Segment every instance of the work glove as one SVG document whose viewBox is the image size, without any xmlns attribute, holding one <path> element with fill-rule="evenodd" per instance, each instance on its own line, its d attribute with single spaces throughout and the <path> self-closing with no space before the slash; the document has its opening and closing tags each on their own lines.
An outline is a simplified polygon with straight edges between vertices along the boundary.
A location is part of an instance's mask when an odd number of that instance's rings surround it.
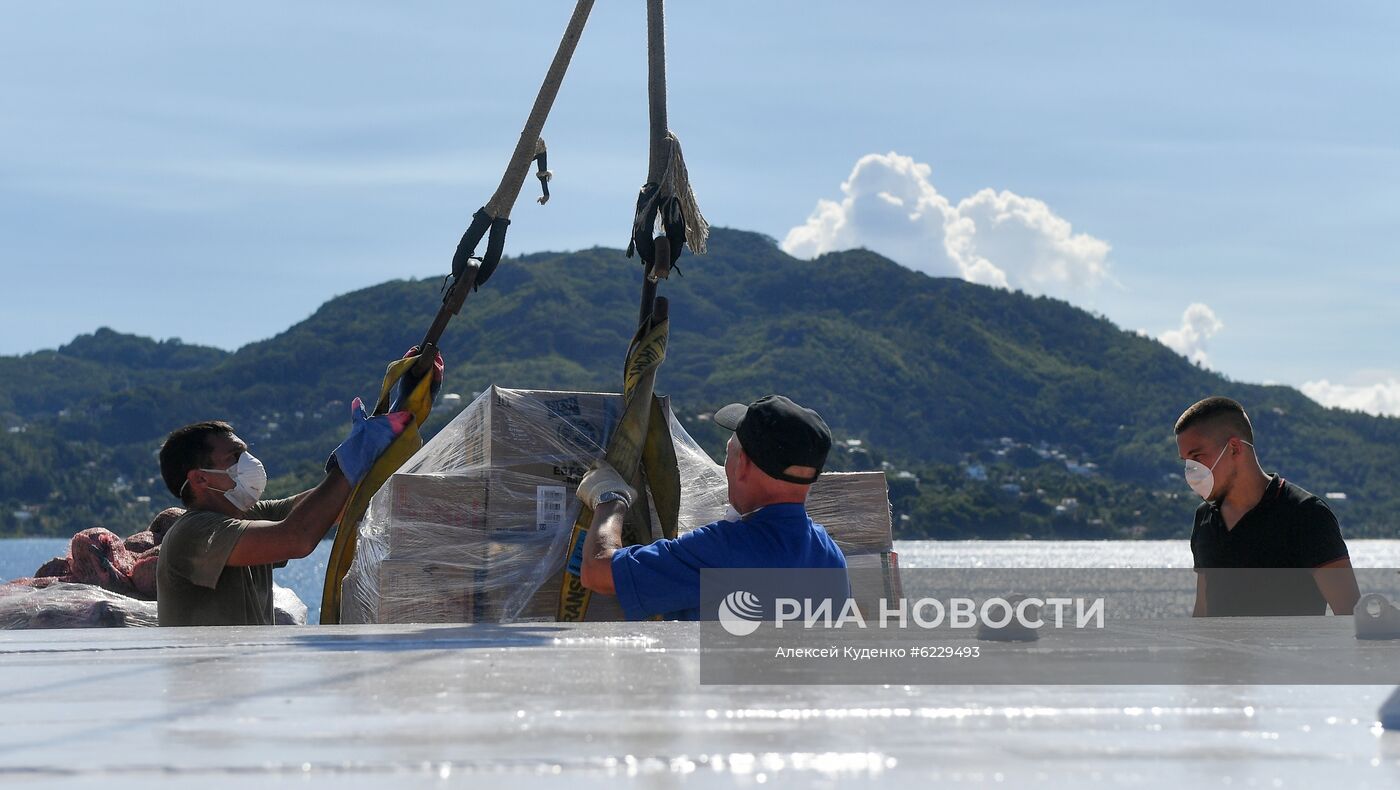
<svg viewBox="0 0 1400 790">
<path fill-rule="evenodd" d="M 599 500 L 604 494 L 612 492 L 621 495 L 627 508 L 636 500 L 636 492 L 606 460 L 598 459 L 580 481 L 576 496 L 590 508 L 596 510 L 599 504 Z"/>
<path fill-rule="evenodd" d="M 400 411 L 403 407 L 405 400 L 421 379 L 417 379 L 407 373 L 396 381 L 391 389 L 390 412 Z M 432 371 L 433 380 L 430 386 L 430 402 L 435 402 L 442 385 L 445 371 L 445 366 L 440 350 L 436 354 Z M 406 352 L 402 358 L 409 358 L 419 354 L 419 348 L 416 344 Z"/>
<path fill-rule="evenodd" d="M 352 485 L 358 484 L 370 470 L 376 460 L 405 429 L 414 418 L 408 411 L 399 411 L 377 416 L 368 416 L 361 400 L 358 396 L 351 404 L 352 424 L 349 434 L 332 454 L 335 463 Z"/>
</svg>

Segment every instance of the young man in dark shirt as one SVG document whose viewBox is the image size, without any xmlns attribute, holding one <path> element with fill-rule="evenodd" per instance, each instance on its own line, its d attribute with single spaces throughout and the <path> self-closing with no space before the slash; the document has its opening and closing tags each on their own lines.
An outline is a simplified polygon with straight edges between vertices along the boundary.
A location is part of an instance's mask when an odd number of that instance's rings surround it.
<svg viewBox="0 0 1400 790">
<path fill-rule="evenodd" d="M 1196 616 L 1323 615 L 1329 605 L 1335 614 L 1351 615 L 1360 595 L 1336 517 L 1321 499 L 1276 475 L 1265 474 L 1257 459 L 1251 422 L 1240 403 L 1226 397 L 1210 397 L 1190 406 L 1176 422 L 1175 431 L 1180 457 L 1186 462 L 1186 483 L 1205 500 L 1197 509 L 1190 543 L 1197 575 Z"/>
</svg>

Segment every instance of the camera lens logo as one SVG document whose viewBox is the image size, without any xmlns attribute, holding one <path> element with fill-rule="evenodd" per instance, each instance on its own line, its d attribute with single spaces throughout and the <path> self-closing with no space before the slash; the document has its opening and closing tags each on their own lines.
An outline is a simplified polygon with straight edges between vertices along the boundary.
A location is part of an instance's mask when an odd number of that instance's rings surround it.
<svg viewBox="0 0 1400 790">
<path fill-rule="evenodd" d="M 761 622 L 762 608 L 758 597 L 746 591 L 734 591 L 724 598 L 718 606 L 718 621 L 733 636 L 746 636 L 756 631 Z"/>
</svg>

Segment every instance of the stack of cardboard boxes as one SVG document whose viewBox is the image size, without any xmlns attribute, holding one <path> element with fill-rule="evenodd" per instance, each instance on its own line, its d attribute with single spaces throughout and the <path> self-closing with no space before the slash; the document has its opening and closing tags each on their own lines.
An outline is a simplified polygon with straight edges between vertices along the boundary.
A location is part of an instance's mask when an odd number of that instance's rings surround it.
<svg viewBox="0 0 1400 790">
<path fill-rule="evenodd" d="M 558 604 L 563 561 L 571 528 L 580 507 L 575 497 L 576 485 L 594 459 L 601 456 L 623 407 L 617 394 L 513 390 L 491 387 L 431 440 L 378 494 L 361 526 L 356 564 L 345 580 L 343 622 L 420 623 L 554 620 Z M 889 505 L 882 473 L 823 474 L 808 503 L 814 520 L 825 525 L 854 567 L 888 567 L 892 561 Z M 723 469 L 705 455 L 668 411 L 682 475 L 681 531 L 721 518 L 725 502 Z M 590 604 L 588 620 L 619 620 L 623 617 L 614 597 L 594 595 Z M 857 597 L 884 593 L 873 589 L 852 576 Z M 656 536 L 649 523 L 642 530 Z"/>
</svg>

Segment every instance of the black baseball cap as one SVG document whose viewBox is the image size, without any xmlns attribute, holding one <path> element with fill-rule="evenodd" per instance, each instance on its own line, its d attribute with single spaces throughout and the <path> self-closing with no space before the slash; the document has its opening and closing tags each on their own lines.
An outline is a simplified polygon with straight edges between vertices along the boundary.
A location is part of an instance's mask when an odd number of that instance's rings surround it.
<svg viewBox="0 0 1400 790">
<path fill-rule="evenodd" d="M 722 427 L 734 431 L 744 451 L 761 471 L 773 478 L 800 484 L 811 484 L 819 477 L 831 445 L 831 434 L 827 425 L 815 411 L 803 407 L 782 395 L 767 395 L 748 405 L 736 403 L 723 407 L 713 415 L 713 421 Z M 789 475 L 784 471 L 790 466 L 805 466 L 814 468 L 816 472 L 810 479 Z"/>
</svg>

